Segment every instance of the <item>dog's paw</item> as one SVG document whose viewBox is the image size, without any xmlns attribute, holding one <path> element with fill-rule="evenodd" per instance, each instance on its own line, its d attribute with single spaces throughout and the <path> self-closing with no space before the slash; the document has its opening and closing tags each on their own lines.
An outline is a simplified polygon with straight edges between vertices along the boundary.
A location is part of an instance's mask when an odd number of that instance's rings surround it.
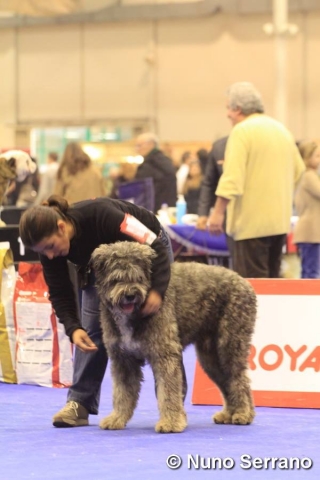
<svg viewBox="0 0 320 480">
<path fill-rule="evenodd" d="M 160 419 L 157 423 L 155 427 L 155 431 L 158 433 L 179 433 L 185 430 L 185 429 L 187 425 L 187 419 L 185 414 L 181 414 L 178 418 L 173 421 L 168 419 Z"/>
<path fill-rule="evenodd" d="M 113 413 L 108 416 L 102 419 L 99 424 L 100 428 L 106 430 L 117 430 L 124 429 L 126 425 L 126 423 L 121 417 Z"/>
<path fill-rule="evenodd" d="M 251 424 L 254 418 L 255 414 L 253 410 L 250 410 L 246 412 L 237 412 L 232 415 L 232 424 L 242 425 L 246 425 Z"/>
<path fill-rule="evenodd" d="M 222 410 L 214 415 L 213 419 L 216 424 L 224 424 L 245 425 L 249 424 L 253 421 L 254 415 L 255 417 L 254 411 L 250 410 L 246 412 L 237 412 L 232 415 L 227 411 L 226 410 Z"/>
<path fill-rule="evenodd" d="M 213 417 L 213 419 L 214 423 L 219 424 L 231 424 L 232 422 L 232 417 L 230 413 L 226 410 L 222 410 L 222 411 L 216 413 Z"/>
</svg>

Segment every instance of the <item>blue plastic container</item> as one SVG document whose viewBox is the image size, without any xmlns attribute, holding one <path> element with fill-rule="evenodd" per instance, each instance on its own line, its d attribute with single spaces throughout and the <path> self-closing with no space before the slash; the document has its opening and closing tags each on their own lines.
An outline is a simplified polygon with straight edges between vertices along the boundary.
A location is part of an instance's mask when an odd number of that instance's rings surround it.
<svg viewBox="0 0 320 480">
<path fill-rule="evenodd" d="M 183 195 L 179 195 L 176 204 L 176 216 L 177 224 L 182 224 L 182 218 L 186 213 L 186 202 Z"/>
</svg>

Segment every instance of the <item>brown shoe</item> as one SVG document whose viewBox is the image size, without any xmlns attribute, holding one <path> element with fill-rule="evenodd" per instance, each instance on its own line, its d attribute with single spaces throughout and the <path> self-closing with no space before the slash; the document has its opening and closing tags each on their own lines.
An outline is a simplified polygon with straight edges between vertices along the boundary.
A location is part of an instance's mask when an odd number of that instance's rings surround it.
<svg viewBox="0 0 320 480">
<path fill-rule="evenodd" d="M 88 419 L 89 414 L 86 408 L 80 404 L 74 401 L 69 401 L 58 413 L 54 415 L 53 420 L 53 426 L 60 428 L 86 426 L 89 424 Z"/>
</svg>

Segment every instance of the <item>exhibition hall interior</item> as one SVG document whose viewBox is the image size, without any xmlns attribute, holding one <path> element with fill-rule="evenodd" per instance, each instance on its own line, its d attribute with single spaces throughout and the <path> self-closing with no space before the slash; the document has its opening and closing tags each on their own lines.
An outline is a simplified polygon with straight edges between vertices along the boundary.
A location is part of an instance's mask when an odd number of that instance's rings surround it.
<svg viewBox="0 0 320 480">
<path fill-rule="evenodd" d="M 212 474 L 221 479 L 319 479 L 320 405 L 320 88 L 320 0 L 0 0 L 0 268 L 0 480 L 72 480 L 194 478 Z"/>
</svg>

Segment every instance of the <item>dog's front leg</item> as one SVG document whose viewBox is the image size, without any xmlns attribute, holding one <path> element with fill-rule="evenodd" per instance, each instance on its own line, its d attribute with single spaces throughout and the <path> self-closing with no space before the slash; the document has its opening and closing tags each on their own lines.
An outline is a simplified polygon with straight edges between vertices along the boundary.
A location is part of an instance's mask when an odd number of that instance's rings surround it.
<svg viewBox="0 0 320 480">
<path fill-rule="evenodd" d="M 113 384 L 113 410 L 111 414 L 101 420 L 100 424 L 100 428 L 114 430 L 123 429 L 132 416 L 137 404 L 143 378 L 142 366 L 143 362 L 130 355 L 123 352 L 117 352 L 116 354 L 110 355 L 111 363 L 111 369 Z"/>
<path fill-rule="evenodd" d="M 155 431 L 159 433 L 178 433 L 183 431 L 187 425 L 187 420 L 186 413 L 183 406 L 182 369 L 182 355 L 175 353 L 170 353 L 166 348 L 166 353 L 161 355 L 154 355 L 150 362 L 154 374 L 156 385 L 156 389 L 160 418 L 155 427 Z"/>
</svg>

